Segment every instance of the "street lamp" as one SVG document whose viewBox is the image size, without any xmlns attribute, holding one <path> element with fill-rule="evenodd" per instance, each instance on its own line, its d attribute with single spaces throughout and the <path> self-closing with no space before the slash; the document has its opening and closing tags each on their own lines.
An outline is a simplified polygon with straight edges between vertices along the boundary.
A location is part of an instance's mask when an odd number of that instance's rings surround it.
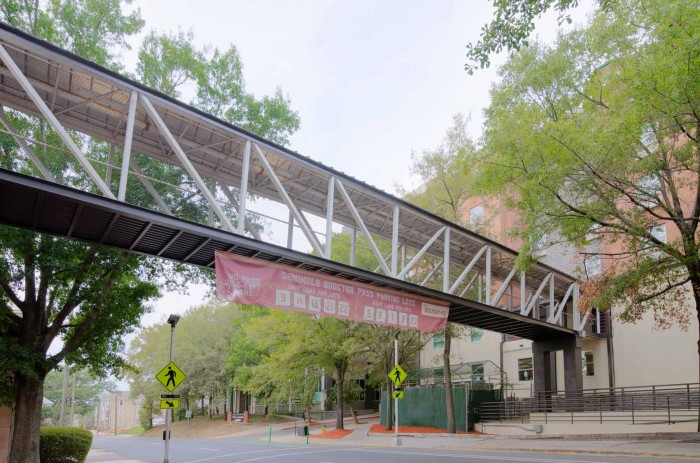
<svg viewBox="0 0 700 463">
<path fill-rule="evenodd" d="M 165 444 L 164 457 L 163 463 L 169 463 L 169 451 L 170 429 L 170 423 L 173 417 L 171 408 L 166 411 L 166 429 L 164 437 Z M 172 362 L 174 346 L 174 331 L 177 324 L 180 318 L 180 314 L 170 314 L 166 322 L 171 326 L 170 341 L 170 345 L 169 362 Z"/>
</svg>

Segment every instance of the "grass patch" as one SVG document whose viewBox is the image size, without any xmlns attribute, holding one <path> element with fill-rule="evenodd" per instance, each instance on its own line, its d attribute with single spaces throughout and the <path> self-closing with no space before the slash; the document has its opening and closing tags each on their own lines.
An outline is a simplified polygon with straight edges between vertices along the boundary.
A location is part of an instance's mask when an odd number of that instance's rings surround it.
<svg viewBox="0 0 700 463">
<path fill-rule="evenodd" d="M 118 434 L 122 435 L 138 435 L 142 434 L 145 430 L 141 425 L 134 427 L 123 431 Z"/>
</svg>

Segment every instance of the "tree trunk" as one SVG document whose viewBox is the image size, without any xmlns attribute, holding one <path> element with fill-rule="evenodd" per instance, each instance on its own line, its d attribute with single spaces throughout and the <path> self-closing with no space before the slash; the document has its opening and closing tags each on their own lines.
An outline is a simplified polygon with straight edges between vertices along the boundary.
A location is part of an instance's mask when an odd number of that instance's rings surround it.
<svg viewBox="0 0 700 463">
<path fill-rule="evenodd" d="M 41 412 L 43 393 L 43 379 L 34 379 L 18 374 L 15 379 L 18 388 L 14 405 L 13 418 L 13 433 L 8 463 L 40 463 L 40 434 Z"/>
<path fill-rule="evenodd" d="M 454 402 L 452 386 L 450 363 L 451 343 L 451 339 L 449 331 L 446 328 L 444 335 L 444 346 L 443 357 L 444 379 L 446 405 L 447 433 L 456 433 Z"/>
<path fill-rule="evenodd" d="M 356 425 L 360 425 L 358 417 L 353 407 L 351 406 L 349 406 L 349 408 L 353 421 Z"/>
<path fill-rule="evenodd" d="M 698 354 L 699 368 L 700 366 L 700 278 L 691 278 L 691 285 L 695 302 L 696 315 L 698 320 L 698 339 L 697 343 L 698 347 Z M 700 432 L 700 407 L 698 407 L 698 423 L 697 432 Z M 699 370 L 700 373 L 700 367 Z"/>
<path fill-rule="evenodd" d="M 338 379 L 336 385 L 336 395 L 337 393 L 336 402 L 337 409 L 336 418 L 336 429 L 344 429 L 343 422 L 343 408 L 344 404 L 343 399 L 343 385 L 344 377 L 343 372 L 337 371 Z"/>
</svg>

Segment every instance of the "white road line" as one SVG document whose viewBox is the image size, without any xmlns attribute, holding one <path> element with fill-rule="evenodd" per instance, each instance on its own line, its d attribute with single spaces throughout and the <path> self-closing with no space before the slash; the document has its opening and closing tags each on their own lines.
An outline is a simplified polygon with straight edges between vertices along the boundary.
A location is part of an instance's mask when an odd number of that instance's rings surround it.
<svg viewBox="0 0 700 463">
<path fill-rule="evenodd" d="M 343 449 L 343 450 L 353 452 L 370 453 L 396 454 L 401 455 L 424 456 L 454 458 L 484 460 L 511 461 L 545 463 L 594 463 L 592 460 L 573 460 L 547 459 L 527 457 L 507 456 L 481 455 L 451 454 L 429 453 L 407 452 L 383 450 Z M 614 462 L 596 461 L 595 463 L 612 463 Z M 528 453 L 526 450 L 522 453 Z"/>
<path fill-rule="evenodd" d="M 336 449 L 328 449 L 326 450 L 318 450 L 312 451 L 298 452 L 283 454 L 272 455 L 259 457 L 243 460 L 239 461 L 235 463 L 244 463 L 261 460 L 272 458 L 283 457 L 297 455 L 303 455 L 307 454 L 316 453 L 330 452 L 337 451 Z"/>
<path fill-rule="evenodd" d="M 220 449 L 204 448 L 199 448 L 199 450 L 204 450 L 218 452 L 222 451 Z"/>
<path fill-rule="evenodd" d="M 250 454 L 268 452 L 280 450 L 288 450 L 298 448 L 296 447 L 276 447 L 271 449 L 251 451 L 231 453 L 229 454 L 219 455 L 212 457 L 202 458 L 204 459 L 191 460 L 184 463 L 194 463 L 213 460 L 233 456 L 237 456 L 239 455 Z"/>
</svg>

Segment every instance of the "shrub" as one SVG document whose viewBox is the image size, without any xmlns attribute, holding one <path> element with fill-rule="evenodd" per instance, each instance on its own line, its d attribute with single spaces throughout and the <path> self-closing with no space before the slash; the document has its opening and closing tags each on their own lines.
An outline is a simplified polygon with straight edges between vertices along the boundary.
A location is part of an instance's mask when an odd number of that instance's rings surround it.
<svg viewBox="0 0 700 463">
<path fill-rule="evenodd" d="M 92 433 L 84 429 L 64 427 L 42 427 L 40 433 L 40 459 L 41 463 L 73 463 L 84 462 L 92 443 Z"/>
</svg>

